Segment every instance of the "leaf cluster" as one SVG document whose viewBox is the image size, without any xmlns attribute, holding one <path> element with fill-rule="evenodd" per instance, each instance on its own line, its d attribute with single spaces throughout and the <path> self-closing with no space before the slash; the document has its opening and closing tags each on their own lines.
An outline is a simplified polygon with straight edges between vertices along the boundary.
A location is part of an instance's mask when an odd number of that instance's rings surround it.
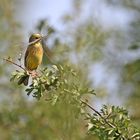
<svg viewBox="0 0 140 140">
<path fill-rule="evenodd" d="M 100 114 L 101 116 L 95 113 L 93 115 L 89 115 L 88 120 L 89 118 L 89 133 L 95 134 L 102 140 L 139 140 L 140 138 L 140 134 L 138 129 L 133 125 L 129 116 L 127 110 L 124 109 L 119 107 L 111 106 L 107 106 L 105 104 L 101 110 Z"/>
<path fill-rule="evenodd" d="M 87 96 L 88 95 L 95 95 L 94 90 L 89 89 L 89 88 L 81 83 L 78 73 L 70 67 L 68 66 L 57 65 L 53 65 L 47 67 L 40 71 L 40 75 L 36 77 L 31 80 L 31 85 L 27 86 L 25 90 L 28 96 L 31 95 L 35 98 L 39 100 L 40 98 L 45 97 L 45 100 L 49 102 L 53 105 L 57 105 L 60 101 L 65 103 L 65 105 L 68 104 L 72 107 L 73 113 L 76 117 L 82 116 L 83 117 L 87 120 L 88 126 L 88 130 L 87 130 L 89 134 L 99 136 L 97 137 L 101 140 L 136 140 L 140 139 L 140 134 L 138 129 L 134 127 L 127 112 L 125 109 L 118 107 L 112 106 L 108 106 L 104 105 L 100 112 L 99 112 L 87 103 L 89 102 L 84 100 Z M 15 81 L 22 77 L 25 73 L 18 71 L 17 71 L 13 73 L 11 80 L 15 80 Z M 87 111 L 87 107 L 91 109 L 94 113 L 92 113 L 92 114 Z"/>
</svg>

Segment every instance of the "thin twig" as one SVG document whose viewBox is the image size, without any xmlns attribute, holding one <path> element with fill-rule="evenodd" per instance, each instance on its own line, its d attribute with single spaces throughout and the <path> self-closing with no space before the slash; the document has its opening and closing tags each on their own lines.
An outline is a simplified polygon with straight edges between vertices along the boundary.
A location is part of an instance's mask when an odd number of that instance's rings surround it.
<svg viewBox="0 0 140 140">
<path fill-rule="evenodd" d="M 7 62 L 9 62 L 15 65 L 16 66 L 24 70 L 24 71 L 27 72 L 27 70 L 24 68 L 22 66 L 12 61 L 12 60 L 9 59 L 3 58 L 3 60 L 7 61 Z M 41 37 L 41 38 L 37 39 L 35 41 L 33 41 L 28 44 L 29 47 L 29 46 L 34 44 L 42 40 L 43 38 L 47 38 L 48 37 L 48 34 L 46 36 Z M 21 59 L 21 58 L 20 58 Z M 21 60 L 20 61 L 21 61 Z"/>
<path fill-rule="evenodd" d="M 36 40 L 29 43 L 28 46 L 32 45 L 40 41 L 41 41 L 42 38 L 38 38 L 40 39 L 36 39 Z"/>
<path fill-rule="evenodd" d="M 116 127 L 105 119 L 101 114 L 102 113 L 100 113 L 90 105 L 85 101 L 81 100 L 80 101 L 92 110 L 105 121 L 106 124 L 113 128 L 117 128 Z M 124 136 L 120 133 L 116 131 L 117 134 L 121 135 L 124 140 L 126 139 L 125 136 Z"/>
<path fill-rule="evenodd" d="M 18 67 L 22 69 L 26 72 L 27 70 L 20 65 L 16 63 L 9 59 L 4 58 L 2 59 L 13 64 Z"/>
<path fill-rule="evenodd" d="M 105 123 L 109 125 L 110 127 L 115 128 L 115 126 L 107 121 L 101 114 L 102 113 L 100 113 L 96 110 L 90 105 L 86 102 L 82 100 L 80 101 L 87 106 L 97 114 L 99 115 L 97 116 L 100 116 L 105 122 Z"/>
<path fill-rule="evenodd" d="M 40 41 L 45 38 L 48 38 L 48 33 L 47 35 L 35 40 L 35 41 L 30 42 L 28 45 L 29 46 L 34 44 Z"/>
<path fill-rule="evenodd" d="M 43 45 L 43 49 L 45 54 L 51 63 L 53 63 L 53 60 L 52 62 L 51 58 L 52 53 L 47 46 L 46 49 Z M 33 45 L 38 42 L 42 40 L 43 39 L 47 39 L 48 37 L 48 33 L 47 35 L 35 40 L 36 41 L 33 41 L 29 43 L 28 42 L 28 46 Z M 49 54 L 50 52 L 50 56 Z"/>
</svg>

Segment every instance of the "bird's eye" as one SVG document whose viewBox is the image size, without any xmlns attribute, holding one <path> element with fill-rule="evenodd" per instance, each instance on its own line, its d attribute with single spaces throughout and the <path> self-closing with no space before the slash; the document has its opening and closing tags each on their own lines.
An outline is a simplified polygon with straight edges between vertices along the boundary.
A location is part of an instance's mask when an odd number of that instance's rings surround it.
<svg viewBox="0 0 140 140">
<path fill-rule="evenodd" d="M 38 39 L 38 37 L 35 37 L 35 39 Z"/>
</svg>

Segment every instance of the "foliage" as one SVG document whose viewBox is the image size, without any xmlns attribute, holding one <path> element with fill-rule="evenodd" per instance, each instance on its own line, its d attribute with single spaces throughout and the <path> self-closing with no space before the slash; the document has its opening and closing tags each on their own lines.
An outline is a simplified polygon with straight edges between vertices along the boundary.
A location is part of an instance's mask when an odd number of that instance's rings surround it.
<svg viewBox="0 0 140 140">
<path fill-rule="evenodd" d="M 43 69 L 40 76 L 33 79 L 30 85 L 26 87 L 27 96 L 28 95 L 32 94 L 33 98 L 39 99 L 43 97 L 44 96 L 46 101 L 50 102 L 50 104 L 55 105 L 57 105 L 59 101 L 63 102 L 63 101 L 73 106 L 73 112 L 75 115 L 75 117 L 83 116 L 88 122 L 88 133 L 91 134 L 97 135 L 97 137 L 101 140 L 111 140 L 115 139 L 122 140 L 136 140 L 140 139 L 140 133 L 138 129 L 134 126 L 133 125 L 128 115 L 128 113 L 125 109 L 118 107 L 112 106 L 108 106 L 104 105 L 100 112 L 99 112 L 89 105 L 88 102 L 83 99 L 83 98 L 87 97 L 85 95 L 89 94 L 94 95 L 94 90 L 93 90 L 86 88 L 81 87 L 80 82 L 77 81 L 79 78 L 75 70 L 71 69 L 69 66 L 53 65 Z M 17 72 L 13 74 L 12 79 L 13 80 L 17 81 L 17 79 L 21 78 L 22 75 L 20 71 L 15 71 Z M 86 109 L 86 107 L 88 107 L 95 113 L 91 114 L 86 110 Z"/>
<path fill-rule="evenodd" d="M 0 85 L 1 100 L 0 105 L 0 131 L 1 139 L 10 140 L 20 139 L 37 140 L 45 139 L 50 140 L 66 139 L 67 140 L 96 140 L 95 135 L 102 140 L 114 139 L 139 140 L 139 131 L 133 124 L 126 110 L 122 108 L 113 106 L 104 106 L 99 112 L 89 105 L 88 100 L 94 94 L 94 90 L 90 89 L 91 85 L 88 80 L 89 73 L 89 69 L 95 61 L 97 62 L 102 62 L 102 59 L 106 59 L 104 66 L 109 66 L 109 70 L 115 67 L 115 75 L 118 71 L 117 67 L 123 69 L 122 77 L 127 83 L 131 82 L 134 87 L 134 92 L 132 92 L 130 98 L 131 98 L 132 116 L 135 115 L 132 120 L 134 121 L 139 120 L 139 75 L 139 59 L 131 64 L 131 60 L 128 64 L 122 66 L 122 62 L 128 58 L 117 57 L 122 56 L 122 52 L 127 50 L 127 45 L 131 46 L 128 50 L 137 52 L 139 48 L 139 44 L 135 43 L 135 42 L 139 41 L 139 4 L 134 1 L 122 1 L 105 0 L 113 7 L 122 7 L 129 11 L 133 9 L 137 13 L 132 22 L 129 29 L 124 28 L 128 31 L 121 30 L 117 27 L 117 31 L 108 29 L 104 30 L 104 26 L 100 23 L 96 22 L 96 16 L 91 14 L 86 20 L 80 21 L 83 9 L 82 6 L 90 1 L 73 1 L 74 7 L 70 14 L 66 14 L 64 24 L 63 24 L 66 28 L 58 35 L 56 30 L 52 28 L 51 29 L 49 38 L 51 43 L 51 50 L 56 59 L 55 61 L 58 65 L 50 65 L 43 69 L 39 73 L 39 77 L 30 80 L 30 85 L 26 87 L 16 85 L 17 81 L 27 73 L 23 71 L 14 71 L 10 81 L 14 80 L 16 82 L 9 83 L 8 76 L 12 70 L 6 65 L 1 64 L 0 69 L 1 80 Z M 0 0 L 1 21 L 0 28 L 1 29 L 0 38 L 1 49 L 0 51 L 1 57 L 10 56 L 13 58 L 18 57 L 20 48 L 15 44 L 20 42 L 19 26 L 13 16 L 13 8 L 15 8 L 15 1 L 5 0 L 4 1 Z M 108 50 L 104 47 L 111 43 L 109 41 L 113 42 L 114 49 L 109 47 L 109 53 L 104 54 Z M 42 20 L 37 28 L 41 32 L 43 26 L 47 23 Z M 71 64 L 66 66 L 68 63 L 73 61 L 71 55 L 74 55 L 76 62 L 76 66 Z M 47 49 L 48 56 L 52 56 L 50 52 Z M 45 66 L 48 59 L 44 58 Z M 23 88 L 28 96 L 24 95 Z M 98 88 L 102 88 L 101 83 Z M 21 12 L 24 9 L 19 8 Z M 112 50 L 115 52 L 112 56 L 112 51 Z M 37 101 L 31 98 L 33 96 Z M 88 123 L 88 128 L 84 126 L 87 125 Z M 130 44 L 132 40 L 134 43 Z M 5 97 L 6 101 L 2 98 Z M 90 108 L 93 112 L 89 111 Z M 86 130 L 88 135 L 85 134 Z M 46 27 L 43 28 L 45 31 Z M 120 81 L 121 86 L 123 85 Z"/>
<path fill-rule="evenodd" d="M 133 17 L 129 23 L 129 27 L 125 28 L 127 29 L 127 31 L 123 31 L 124 35 L 125 37 L 126 35 L 127 40 L 122 39 L 124 43 L 120 47 L 124 49 L 125 51 L 129 53 L 128 57 L 127 59 L 125 55 L 124 58 L 124 62 L 121 67 L 122 67 L 120 81 L 122 82 L 118 88 L 122 96 L 123 93 L 124 95 L 126 104 L 128 109 L 132 110 L 132 116 L 133 120 L 139 128 L 140 124 L 140 112 L 139 108 L 140 104 L 139 98 L 140 88 L 140 82 L 139 78 L 140 70 L 140 54 L 139 56 L 140 50 L 140 39 L 139 41 L 140 35 L 140 1 L 122 0 L 123 1 L 106 0 L 108 5 L 119 8 L 120 7 L 124 10 L 128 11 L 125 13 L 129 13 L 129 12 L 134 14 Z M 115 54 L 119 54 L 122 52 L 120 51 L 116 51 Z M 114 44 L 118 45 L 117 44 L 119 41 Z M 120 60 L 122 61 L 122 57 Z M 119 64 L 121 64 L 120 61 Z M 132 16 L 127 16 L 130 17 Z M 134 57 L 129 57 L 132 56 Z"/>
<path fill-rule="evenodd" d="M 140 135 L 139 131 L 132 123 L 128 115 L 128 112 L 124 109 L 119 107 L 111 106 L 107 106 L 105 104 L 101 110 L 101 115 L 103 116 L 98 116 L 98 115 L 94 113 L 93 115 L 89 115 L 88 119 L 90 119 L 90 123 L 89 124 L 90 128 L 89 129 L 89 133 L 96 134 L 102 140 L 122 140 L 136 140 L 140 139 Z"/>
</svg>

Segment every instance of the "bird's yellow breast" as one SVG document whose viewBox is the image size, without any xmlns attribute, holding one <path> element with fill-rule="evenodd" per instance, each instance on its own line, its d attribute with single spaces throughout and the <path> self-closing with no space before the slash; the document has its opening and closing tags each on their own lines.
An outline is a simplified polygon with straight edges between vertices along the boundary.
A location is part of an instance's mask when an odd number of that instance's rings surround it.
<svg viewBox="0 0 140 140">
<path fill-rule="evenodd" d="M 41 43 L 40 45 L 37 44 L 33 46 L 29 46 L 28 49 L 28 53 L 25 61 L 25 65 L 28 70 L 33 70 L 37 69 L 37 67 L 41 64 L 43 55 L 43 51 Z"/>
</svg>

